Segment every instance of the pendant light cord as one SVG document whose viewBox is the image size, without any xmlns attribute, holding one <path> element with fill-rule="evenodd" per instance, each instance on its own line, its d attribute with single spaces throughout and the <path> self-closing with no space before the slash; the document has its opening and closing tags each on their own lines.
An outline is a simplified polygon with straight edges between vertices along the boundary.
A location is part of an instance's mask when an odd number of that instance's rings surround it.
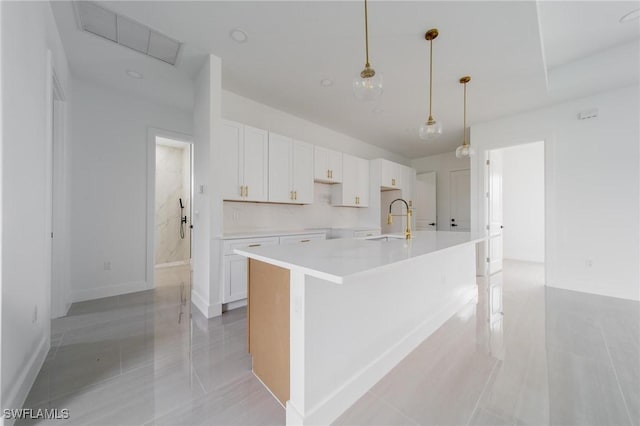
<svg viewBox="0 0 640 426">
<path fill-rule="evenodd" d="M 467 88 L 467 83 L 464 83 L 464 99 L 463 128 L 463 145 L 467 146 L 466 135 L 466 112 Z"/>
<path fill-rule="evenodd" d="M 429 83 L 429 119 L 432 120 L 432 56 L 433 52 L 432 47 L 432 40 L 429 41 L 430 45 L 430 57 L 429 72 L 430 76 Z"/>
<path fill-rule="evenodd" d="M 366 57 L 366 61 L 365 68 L 369 68 L 370 67 L 369 58 L 369 52 L 368 31 L 368 15 L 367 4 L 367 0 L 364 0 L 365 23 L 365 37 Z"/>
</svg>

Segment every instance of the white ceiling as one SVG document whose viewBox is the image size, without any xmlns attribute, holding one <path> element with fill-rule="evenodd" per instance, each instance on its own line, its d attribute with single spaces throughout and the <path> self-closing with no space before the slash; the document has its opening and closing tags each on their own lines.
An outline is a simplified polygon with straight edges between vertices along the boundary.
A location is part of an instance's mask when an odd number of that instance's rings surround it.
<svg viewBox="0 0 640 426">
<path fill-rule="evenodd" d="M 351 92 L 351 81 L 364 66 L 363 5 L 362 1 L 320 2 L 210 2 L 118 1 L 99 4 L 183 42 L 185 54 L 176 68 L 77 30 L 70 3 L 54 2 L 53 7 L 72 70 L 78 76 L 140 93 L 188 109 L 193 99 L 192 80 L 203 59 L 203 51 L 222 57 L 224 88 L 411 158 L 454 150 L 462 139 L 462 88 L 457 79 L 466 74 L 473 76 L 468 88 L 468 117 L 471 124 L 523 111 L 638 80 L 638 53 L 621 52 L 631 65 L 622 69 L 610 66 L 576 68 L 583 78 L 569 90 L 547 91 L 548 69 L 562 70 L 580 63 L 583 57 L 596 57 L 603 50 L 640 40 L 638 21 L 620 25 L 619 17 L 637 7 L 639 2 L 586 1 L 552 2 L 516 1 L 425 1 L 419 2 L 373 1 L 369 3 L 371 64 L 384 78 L 384 93 L 380 100 L 369 104 L 356 101 Z M 445 125 L 442 140 L 429 144 L 417 138 L 417 128 L 427 115 L 428 49 L 423 33 L 434 26 L 441 31 L 434 43 L 434 117 Z M 248 42 L 240 45 L 229 38 L 230 29 L 241 27 L 249 36 Z M 124 69 L 134 69 L 146 75 L 142 81 L 126 77 Z M 608 81 L 606 72 L 616 68 L 616 81 Z M 326 77 L 335 83 L 326 89 L 319 84 Z M 556 87 L 562 79 L 555 77 Z"/>
</svg>

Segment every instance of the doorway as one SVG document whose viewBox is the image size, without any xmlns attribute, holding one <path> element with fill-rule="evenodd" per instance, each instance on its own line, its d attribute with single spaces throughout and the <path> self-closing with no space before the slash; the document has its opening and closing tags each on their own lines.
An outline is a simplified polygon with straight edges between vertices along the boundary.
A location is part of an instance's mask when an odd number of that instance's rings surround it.
<svg viewBox="0 0 640 426">
<path fill-rule="evenodd" d="M 191 239 L 192 161 L 191 144 L 182 141 L 156 135 L 155 142 L 155 172 L 154 235 L 154 268 L 161 268 L 191 264 Z"/>
<path fill-rule="evenodd" d="M 544 141 L 539 141 L 520 145 L 488 151 L 486 184 L 488 200 L 487 207 L 488 253 L 487 260 L 489 276 L 503 269 L 503 259 L 525 262 L 543 263 L 545 258 L 545 200 Z"/>
<path fill-rule="evenodd" d="M 450 187 L 450 207 L 449 230 L 460 232 L 469 232 L 471 223 L 470 216 L 470 169 L 450 171 L 449 179 Z"/>
</svg>

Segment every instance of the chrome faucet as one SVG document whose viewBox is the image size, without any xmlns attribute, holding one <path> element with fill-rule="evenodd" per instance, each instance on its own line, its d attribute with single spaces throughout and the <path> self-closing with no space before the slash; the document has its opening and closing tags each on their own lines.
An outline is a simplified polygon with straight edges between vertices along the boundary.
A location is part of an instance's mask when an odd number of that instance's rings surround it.
<svg viewBox="0 0 640 426">
<path fill-rule="evenodd" d="M 408 213 L 400 215 L 395 216 L 407 216 L 407 224 L 405 232 L 405 237 L 408 241 L 412 237 L 411 230 L 411 217 L 412 213 L 411 208 L 407 202 L 403 199 L 399 198 L 392 201 L 389 206 L 389 213 L 387 222 L 390 226 L 393 222 L 392 207 L 395 202 L 400 201 L 404 203 Z"/>
</svg>

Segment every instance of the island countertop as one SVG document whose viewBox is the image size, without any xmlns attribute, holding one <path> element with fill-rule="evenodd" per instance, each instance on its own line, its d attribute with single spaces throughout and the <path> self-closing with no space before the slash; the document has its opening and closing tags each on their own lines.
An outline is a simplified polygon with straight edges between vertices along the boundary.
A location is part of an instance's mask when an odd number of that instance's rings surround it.
<svg viewBox="0 0 640 426">
<path fill-rule="evenodd" d="M 482 241 L 485 237 L 474 235 L 468 232 L 428 231 L 416 231 L 411 240 L 395 239 L 384 241 L 373 239 L 338 239 L 318 241 L 304 244 L 280 246 L 271 246 L 237 249 L 233 252 L 240 255 L 294 271 L 339 284 L 343 284 L 351 277 L 423 256 L 446 250 L 453 247 Z"/>
</svg>

